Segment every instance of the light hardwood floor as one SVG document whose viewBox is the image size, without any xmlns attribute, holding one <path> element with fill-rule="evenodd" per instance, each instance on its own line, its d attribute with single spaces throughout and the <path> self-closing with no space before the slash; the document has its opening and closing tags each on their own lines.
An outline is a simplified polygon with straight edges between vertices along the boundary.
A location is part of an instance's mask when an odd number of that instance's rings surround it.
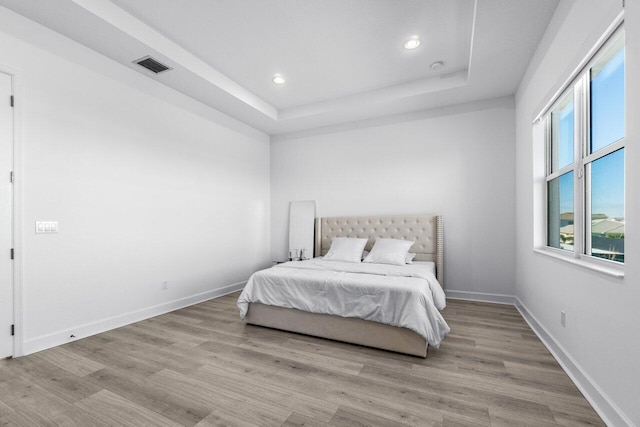
<svg viewBox="0 0 640 427">
<path fill-rule="evenodd" d="M 390 426 L 411 425 L 428 426 L 603 425 L 602 421 L 512 306 L 449 300 L 444 316 L 453 330 L 438 350 L 429 350 L 428 359 L 412 357 L 242 324 L 235 303 L 238 294 L 234 294 L 18 359 L 0 361 L 0 425 L 62 425 L 95 426 L 109 425 L 152 426 Z"/>
</svg>

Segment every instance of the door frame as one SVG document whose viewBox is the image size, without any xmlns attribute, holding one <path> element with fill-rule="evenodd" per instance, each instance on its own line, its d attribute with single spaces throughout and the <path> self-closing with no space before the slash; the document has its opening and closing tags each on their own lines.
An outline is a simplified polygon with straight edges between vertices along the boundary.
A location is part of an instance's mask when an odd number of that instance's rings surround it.
<svg viewBox="0 0 640 427">
<path fill-rule="evenodd" d="M 22 260 L 23 256 L 22 233 L 23 217 L 22 219 L 23 203 L 22 181 L 23 177 L 22 150 L 22 137 L 23 133 L 22 124 L 22 105 L 24 101 L 21 72 L 16 68 L 0 63 L 0 72 L 12 76 L 12 94 L 14 98 L 13 115 L 13 172 L 14 176 L 12 200 L 12 225 L 14 257 L 13 264 L 13 322 L 15 326 L 13 340 L 13 357 L 18 357 L 24 355 L 23 308 L 23 265 Z"/>
</svg>

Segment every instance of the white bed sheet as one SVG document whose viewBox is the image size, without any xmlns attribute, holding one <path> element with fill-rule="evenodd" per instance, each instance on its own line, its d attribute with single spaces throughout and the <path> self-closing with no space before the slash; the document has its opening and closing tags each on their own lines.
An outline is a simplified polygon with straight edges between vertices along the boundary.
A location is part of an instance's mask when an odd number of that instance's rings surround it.
<svg viewBox="0 0 640 427">
<path fill-rule="evenodd" d="M 420 266 L 424 267 L 426 270 L 434 276 L 436 275 L 436 267 L 434 262 L 426 261 L 413 261 L 411 265 L 410 263 L 409 265 Z"/>
<path fill-rule="evenodd" d="M 443 338 L 450 330 L 440 312 L 446 305 L 445 293 L 433 273 L 434 269 L 433 263 L 421 262 L 402 266 L 368 263 L 352 263 L 317 259 L 284 263 L 252 274 L 237 302 L 242 320 L 246 316 L 250 303 L 259 303 L 317 313 L 359 318 L 413 330 L 425 338 L 429 345 L 438 348 Z"/>
</svg>

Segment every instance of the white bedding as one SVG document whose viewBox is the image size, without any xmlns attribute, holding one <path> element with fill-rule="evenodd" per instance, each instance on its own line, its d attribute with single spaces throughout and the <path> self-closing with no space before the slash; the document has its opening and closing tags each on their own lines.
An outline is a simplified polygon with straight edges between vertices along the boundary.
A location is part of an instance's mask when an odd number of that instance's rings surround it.
<svg viewBox="0 0 640 427">
<path fill-rule="evenodd" d="M 433 263 L 417 263 L 401 266 L 370 263 L 352 263 L 317 259 L 284 263 L 252 274 L 237 302 L 241 318 L 245 318 L 250 303 L 259 303 L 317 313 L 359 318 L 413 330 L 426 339 L 430 346 L 438 348 L 442 339 L 450 330 L 439 311 L 446 306 L 445 293 L 433 274 L 434 268 Z"/>
</svg>

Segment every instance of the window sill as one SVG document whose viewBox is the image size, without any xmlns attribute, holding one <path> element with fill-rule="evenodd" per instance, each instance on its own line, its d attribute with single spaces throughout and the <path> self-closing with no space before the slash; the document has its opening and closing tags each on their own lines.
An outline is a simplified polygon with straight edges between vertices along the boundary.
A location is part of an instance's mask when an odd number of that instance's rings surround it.
<svg viewBox="0 0 640 427">
<path fill-rule="evenodd" d="M 567 255 L 545 248 L 534 248 L 533 252 L 540 254 L 564 261 L 594 271 L 617 278 L 624 278 L 625 275 L 623 267 L 618 268 L 601 265 L 599 263 L 591 262 L 587 260 L 576 258 L 568 254 Z"/>
</svg>

